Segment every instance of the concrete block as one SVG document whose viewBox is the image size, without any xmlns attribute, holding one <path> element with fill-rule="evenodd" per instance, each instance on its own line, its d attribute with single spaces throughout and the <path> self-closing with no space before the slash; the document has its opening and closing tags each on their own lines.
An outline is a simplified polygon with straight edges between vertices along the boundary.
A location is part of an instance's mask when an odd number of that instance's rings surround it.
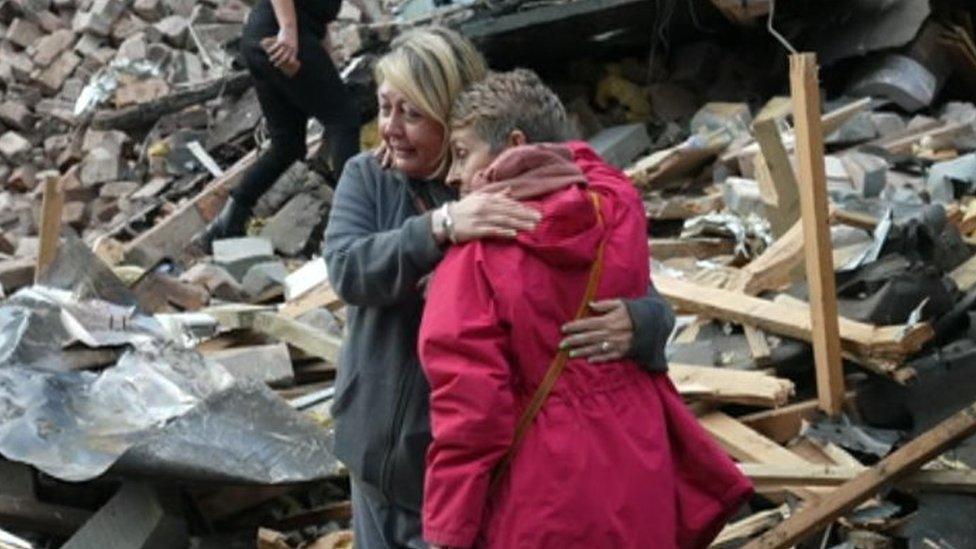
<svg viewBox="0 0 976 549">
<path fill-rule="evenodd" d="M 14 129 L 21 131 L 27 131 L 33 126 L 33 117 L 29 109 L 23 103 L 11 100 L 7 100 L 0 104 L 0 122 Z"/>
<path fill-rule="evenodd" d="M 197 0 L 162 0 L 165 10 L 169 13 L 178 15 L 189 18 L 192 14 L 194 8 L 197 3 Z"/>
<path fill-rule="evenodd" d="M 54 32 L 43 37 L 36 43 L 33 58 L 34 63 L 41 67 L 47 67 L 60 55 L 65 51 L 71 49 L 74 44 L 77 36 L 70 30 L 63 29 Z"/>
<path fill-rule="evenodd" d="M 225 301 L 236 302 L 246 301 L 247 296 L 241 285 L 226 269 L 214 264 L 201 262 L 195 265 L 181 275 L 180 279 L 186 282 L 196 284 L 206 288 L 213 298 Z"/>
<path fill-rule="evenodd" d="M 186 521 L 179 515 L 180 501 L 176 493 L 167 493 L 146 484 L 126 483 L 119 490 L 84 526 L 63 545 L 61 549 L 120 549 L 176 547 L 185 547 L 190 545 Z"/>
<path fill-rule="evenodd" d="M 178 15 L 172 15 L 162 19 L 154 25 L 154 28 L 160 32 L 166 42 L 176 47 L 181 48 L 185 46 L 188 39 L 190 22 L 188 18 Z"/>
<path fill-rule="evenodd" d="M 47 10 L 43 10 L 34 12 L 34 18 L 39 27 L 46 35 L 60 30 L 69 30 L 70 26 L 64 19 Z"/>
<path fill-rule="evenodd" d="M 17 132 L 13 131 L 8 131 L 0 137 L 0 155 L 11 162 L 17 162 L 25 158 L 31 149 L 31 143 Z"/>
<path fill-rule="evenodd" d="M 306 246 L 316 226 L 320 225 L 323 220 L 323 202 L 307 193 L 302 193 L 295 196 L 284 205 L 270 220 L 261 232 L 261 236 L 270 240 L 275 250 L 286 256 L 294 256 L 300 254 Z"/>
<path fill-rule="evenodd" d="M 41 85 L 43 90 L 50 95 L 57 94 L 61 89 L 66 79 L 71 75 L 81 62 L 81 58 L 72 51 L 65 51 L 60 55 L 46 69 L 42 70 L 35 80 Z"/>
<path fill-rule="evenodd" d="M 631 124 L 604 129 L 588 140 L 591 146 L 609 163 L 619 168 L 624 168 L 637 159 L 643 154 L 650 150 L 652 144 L 644 124 Z"/>
<path fill-rule="evenodd" d="M 762 198 L 758 183 L 754 180 L 736 177 L 728 177 L 723 184 L 723 200 L 727 209 L 743 217 L 753 213 L 765 218 L 765 204 Z"/>
<path fill-rule="evenodd" d="M 926 183 L 926 187 L 933 201 L 945 204 L 953 202 L 957 194 L 972 194 L 976 189 L 976 153 L 969 154 L 952 160 L 936 163 L 930 169 Z"/>
<path fill-rule="evenodd" d="M 269 240 L 263 238 L 247 237 L 217 240 L 213 244 L 213 250 L 214 262 L 223 267 L 238 281 L 242 280 L 247 271 L 253 265 L 274 260 L 273 246 Z"/>
<path fill-rule="evenodd" d="M 122 158 L 116 153 L 110 150 L 103 148 L 97 148 L 88 153 L 82 163 L 80 178 L 81 182 L 86 186 L 90 186 L 119 180 L 122 176 Z"/>
<path fill-rule="evenodd" d="M 207 358 L 222 365 L 236 378 L 253 380 L 266 383 L 272 386 L 289 385 L 294 379 L 294 372 L 286 343 L 226 349 L 206 354 Z"/>
<path fill-rule="evenodd" d="M 295 318 L 300 322 L 321 331 L 338 337 L 342 337 L 342 327 L 336 317 L 328 310 L 324 308 L 315 308 Z"/>
<path fill-rule="evenodd" d="M 42 30 L 35 24 L 22 18 L 16 18 L 11 23 L 7 30 L 6 39 L 22 48 L 27 48 L 32 45 L 43 36 Z"/>
<path fill-rule="evenodd" d="M 196 55 L 185 51 L 181 51 L 173 54 L 168 76 L 168 81 L 176 84 L 193 83 L 204 81 L 205 73 L 201 59 Z"/>
<path fill-rule="evenodd" d="M 22 237 L 18 242 L 14 256 L 23 258 L 30 257 L 36 257 L 39 249 L 39 237 L 33 236 Z"/>
<path fill-rule="evenodd" d="M 286 278 L 289 274 L 287 269 L 281 261 L 271 261 L 255 264 L 249 268 L 242 280 L 242 285 L 245 292 L 253 298 L 257 298 L 268 292 L 283 286 Z"/>
<path fill-rule="evenodd" d="M 847 154 L 841 158 L 854 188 L 859 191 L 864 198 L 871 198 L 878 197 L 887 184 L 888 164 L 884 158 L 874 155 L 855 151 Z"/>
<path fill-rule="evenodd" d="M 291 300 L 296 298 L 319 285 L 328 282 L 328 271 L 324 258 L 319 257 L 306 263 L 301 267 L 288 275 L 285 280 L 285 300 Z"/>
</svg>

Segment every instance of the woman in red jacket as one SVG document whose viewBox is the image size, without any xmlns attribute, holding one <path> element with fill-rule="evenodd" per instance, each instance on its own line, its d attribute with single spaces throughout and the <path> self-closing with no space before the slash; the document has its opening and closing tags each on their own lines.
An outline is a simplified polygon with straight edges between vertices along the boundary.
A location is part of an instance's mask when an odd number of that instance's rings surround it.
<svg viewBox="0 0 976 549">
<path fill-rule="evenodd" d="M 434 274 L 421 327 L 419 353 L 431 387 L 432 444 L 428 450 L 423 512 L 424 537 L 433 547 L 553 548 L 630 548 L 707 547 L 727 518 L 753 492 L 750 483 L 688 413 L 665 373 L 648 373 L 626 359 L 599 367 L 571 358 L 515 448 L 516 426 L 559 353 L 560 325 L 580 313 L 590 280 L 598 281 L 593 297 L 642 295 L 650 274 L 644 210 L 637 192 L 623 174 L 605 164 L 586 144 L 526 145 L 562 141 L 567 115 L 556 97 L 529 70 L 491 75 L 459 97 L 452 115 L 453 164 L 449 178 L 463 190 L 502 190 L 543 213 L 539 227 L 512 240 L 482 240 L 451 248 Z M 498 468 L 511 450 L 507 469 Z M 595 262 L 603 273 L 591 275 Z"/>
</svg>

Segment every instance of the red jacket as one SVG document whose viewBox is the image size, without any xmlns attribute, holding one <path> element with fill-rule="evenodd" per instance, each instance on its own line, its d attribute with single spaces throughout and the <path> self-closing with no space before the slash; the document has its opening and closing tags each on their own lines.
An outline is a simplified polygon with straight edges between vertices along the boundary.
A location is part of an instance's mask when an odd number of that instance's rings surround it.
<svg viewBox="0 0 976 549">
<path fill-rule="evenodd" d="M 434 274 L 421 328 L 418 352 L 431 387 L 432 443 L 428 451 L 423 514 L 425 539 L 446 546 L 508 548 L 631 548 L 706 547 L 727 518 L 753 491 L 748 481 L 694 420 L 665 374 L 647 374 L 630 360 L 597 365 L 571 359 L 527 434 L 496 491 L 488 493 L 489 475 L 510 445 L 517 420 L 557 352 L 561 324 L 572 319 L 581 300 L 599 241 L 609 231 L 597 298 L 644 296 L 649 278 L 646 220 L 639 195 L 623 174 L 603 162 L 584 143 L 573 143 L 561 154 L 552 146 L 507 150 L 486 173 L 497 182 L 514 181 L 512 194 L 543 213 L 543 220 L 535 231 L 520 234 L 514 241 L 480 240 L 450 250 Z M 532 196 L 532 174 L 561 172 L 575 163 L 583 172 L 560 185 L 540 185 L 547 194 Z M 600 193 L 605 226 L 599 225 L 587 189 Z"/>
</svg>

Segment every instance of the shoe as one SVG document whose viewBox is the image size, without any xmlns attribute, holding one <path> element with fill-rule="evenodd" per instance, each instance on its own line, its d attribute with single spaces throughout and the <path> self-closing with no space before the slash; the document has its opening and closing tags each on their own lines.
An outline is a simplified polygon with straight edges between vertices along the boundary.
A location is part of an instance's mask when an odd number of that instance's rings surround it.
<svg viewBox="0 0 976 549">
<path fill-rule="evenodd" d="M 209 223 L 206 228 L 195 236 L 190 245 L 207 253 L 212 253 L 212 245 L 215 240 L 244 236 L 246 224 L 251 216 L 251 210 L 241 205 L 230 197 L 216 218 Z"/>
</svg>

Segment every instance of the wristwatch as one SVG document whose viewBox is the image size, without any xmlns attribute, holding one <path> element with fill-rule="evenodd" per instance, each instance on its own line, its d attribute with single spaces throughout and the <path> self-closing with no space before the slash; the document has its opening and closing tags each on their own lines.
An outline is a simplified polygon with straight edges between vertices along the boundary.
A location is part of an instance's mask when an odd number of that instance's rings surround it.
<svg viewBox="0 0 976 549">
<path fill-rule="evenodd" d="M 448 240 L 453 243 L 456 243 L 454 228 L 454 222 L 449 210 L 450 203 L 446 203 L 433 212 L 431 218 L 432 232 L 436 242 L 442 244 Z"/>
</svg>

